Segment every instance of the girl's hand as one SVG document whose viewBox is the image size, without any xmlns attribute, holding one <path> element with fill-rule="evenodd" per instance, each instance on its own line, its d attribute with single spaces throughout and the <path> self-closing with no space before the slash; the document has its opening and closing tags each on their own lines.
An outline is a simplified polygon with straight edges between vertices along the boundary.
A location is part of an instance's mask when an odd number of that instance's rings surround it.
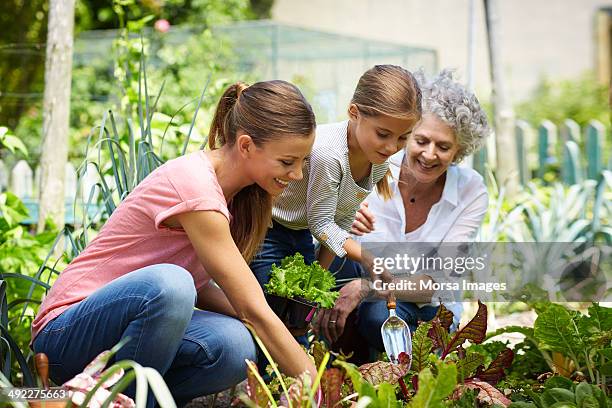
<svg viewBox="0 0 612 408">
<path fill-rule="evenodd" d="M 372 212 L 369 210 L 367 202 L 362 202 L 358 211 L 357 211 L 355 219 L 351 227 L 351 233 L 355 235 L 360 236 L 371 232 L 374 230 L 374 226 L 375 218 Z"/>
<path fill-rule="evenodd" d="M 343 333 L 348 315 L 358 306 L 363 298 L 362 282 L 361 278 L 347 283 L 340 291 L 340 295 L 332 309 L 325 309 L 318 313 L 316 320 L 312 326 L 317 336 L 323 335 L 331 343 L 335 343 Z"/>
</svg>

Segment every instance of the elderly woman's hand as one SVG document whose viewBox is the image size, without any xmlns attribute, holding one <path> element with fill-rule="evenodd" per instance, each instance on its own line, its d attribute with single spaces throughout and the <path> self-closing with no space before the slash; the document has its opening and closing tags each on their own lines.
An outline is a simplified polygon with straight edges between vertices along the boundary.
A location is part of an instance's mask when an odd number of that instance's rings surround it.
<svg viewBox="0 0 612 408">
<path fill-rule="evenodd" d="M 357 279 L 350 282 L 340 289 L 340 295 L 332 309 L 324 309 L 318 312 L 316 320 L 313 324 L 314 333 L 318 336 L 324 335 L 332 344 L 342 335 L 348 315 L 358 306 L 363 298 L 362 279 Z"/>
<path fill-rule="evenodd" d="M 374 226 L 375 218 L 372 212 L 369 210 L 367 202 L 362 202 L 358 211 L 357 211 L 355 219 L 351 227 L 351 233 L 355 235 L 360 236 L 371 232 L 374 230 Z"/>
</svg>

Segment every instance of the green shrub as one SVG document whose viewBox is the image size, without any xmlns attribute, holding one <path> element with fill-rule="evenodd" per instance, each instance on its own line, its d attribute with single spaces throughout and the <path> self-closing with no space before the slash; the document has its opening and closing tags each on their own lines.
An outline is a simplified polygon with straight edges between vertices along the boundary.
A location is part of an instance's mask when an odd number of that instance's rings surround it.
<svg viewBox="0 0 612 408">
<path fill-rule="evenodd" d="M 585 73 L 576 79 L 554 80 L 543 78 L 530 99 L 516 106 L 516 117 L 528 121 L 534 126 L 538 126 L 543 120 L 547 119 L 560 126 L 565 119 L 574 119 L 581 127 L 587 125 L 589 121 L 595 119 L 605 124 L 610 123 L 610 113 L 608 105 L 608 87 L 597 82 L 593 73 Z"/>
</svg>

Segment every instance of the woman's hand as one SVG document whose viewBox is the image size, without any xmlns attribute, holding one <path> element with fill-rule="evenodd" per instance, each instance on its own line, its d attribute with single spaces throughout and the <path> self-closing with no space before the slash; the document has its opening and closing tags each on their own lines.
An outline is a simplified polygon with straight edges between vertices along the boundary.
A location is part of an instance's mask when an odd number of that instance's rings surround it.
<svg viewBox="0 0 612 408">
<path fill-rule="evenodd" d="M 358 211 L 357 211 L 355 219 L 351 227 L 351 231 L 350 232 L 354 235 L 361 236 L 368 233 L 372 232 L 374 230 L 374 226 L 375 218 L 372 212 L 369 210 L 367 202 L 362 202 Z"/>
<path fill-rule="evenodd" d="M 318 313 L 316 320 L 313 324 L 313 328 L 317 336 L 322 335 L 330 341 L 330 343 L 334 343 L 343 333 L 348 315 L 359 305 L 363 298 L 363 290 L 362 286 L 363 282 L 360 278 L 350 282 L 340 289 L 340 295 L 332 309 L 324 309 Z"/>
</svg>

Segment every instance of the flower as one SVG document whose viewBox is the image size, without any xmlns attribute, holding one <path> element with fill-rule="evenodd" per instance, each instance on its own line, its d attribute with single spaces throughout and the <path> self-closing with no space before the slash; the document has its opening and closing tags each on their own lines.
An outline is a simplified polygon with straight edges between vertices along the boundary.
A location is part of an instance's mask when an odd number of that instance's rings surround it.
<svg viewBox="0 0 612 408">
<path fill-rule="evenodd" d="M 155 22 L 154 26 L 155 30 L 161 33 L 165 33 L 169 31 L 171 25 L 170 24 L 168 20 L 164 19 L 160 19 Z"/>
</svg>

